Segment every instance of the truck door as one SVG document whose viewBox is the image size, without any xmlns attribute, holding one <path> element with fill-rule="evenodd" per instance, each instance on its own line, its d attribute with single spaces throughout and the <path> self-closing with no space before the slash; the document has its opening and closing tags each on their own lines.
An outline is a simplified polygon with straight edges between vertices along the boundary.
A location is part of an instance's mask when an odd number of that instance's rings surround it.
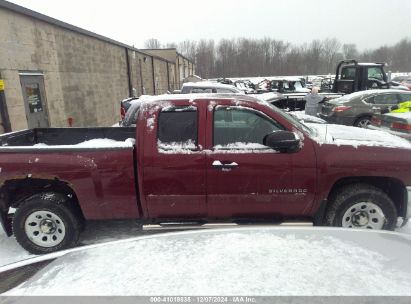
<svg viewBox="0 0 411 304">
<path fill-rule="evenodd" d="M 147 130 L 148 134 L 144 134 L 144 156 L 142 194 L 150 218 L 162 218 L 166 219 L 175 218 L 196 218 L 206 216 L 205 155 L 203 150 L 205 138 L 204 123 L 206 118 L 203 110 L 195 103 L 182 102 L 178 105 L 164 107 L 158 112 L 152 114 L 147 121 Z"/>
<path fill-rule="evenodd" d="M 263 113 L 254 109 L 235 106 L 220 106 L 215 107 L 208 116 L 207 145 L 212 147 L 207 154 L 206 166 L 207 176 L 207 204 L 209 217 L 229 217 L 236 218 L 253 217 L 272 218 L 276 215 L 290 216 L 303 214 L 313 200 L 314 196 L 316 175 L 315 170 L 315 158 L 312 145 L 306 144 L 298 153 L 280 153 L 262 145 L 264 136 L 276 130 L 285 130 L 283 126 Z M 210 142 L 209 137 L 213 137 Z"/>
</svg>

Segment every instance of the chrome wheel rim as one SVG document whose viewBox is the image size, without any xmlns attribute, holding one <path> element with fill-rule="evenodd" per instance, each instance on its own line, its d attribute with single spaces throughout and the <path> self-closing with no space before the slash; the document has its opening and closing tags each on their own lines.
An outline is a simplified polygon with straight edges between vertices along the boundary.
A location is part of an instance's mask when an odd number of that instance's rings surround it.
<svg viewBox="0 0 411 304">
<path fill-rule="evenodd" d="M 361 202 L 354 205 L 347 209 L 343 216 L 342 221 L 342 227 L 348 228 L 367 229 L 382 229 L 386 221 L 385 215 L 380 207 L 375 204 L 371 202 Z"/>
<path fill-rule="evenodd" d="M 25 222 L 25 232 L 28 238 L 36 245 L 43 247 L 52 247 L 56 246 L 62 242 L 65 236 L 66 231 L 65 226 L 61 218 L 54 213 L 49 211 L 35 211 L 28 216 Z"/>
<path fill-rule="evenodd" d="M 357 125 L 358 127 L 363 128 L 365 128 L 372 122 L 368 119 L 363 119 L 359 121 Z"/>
</svg>

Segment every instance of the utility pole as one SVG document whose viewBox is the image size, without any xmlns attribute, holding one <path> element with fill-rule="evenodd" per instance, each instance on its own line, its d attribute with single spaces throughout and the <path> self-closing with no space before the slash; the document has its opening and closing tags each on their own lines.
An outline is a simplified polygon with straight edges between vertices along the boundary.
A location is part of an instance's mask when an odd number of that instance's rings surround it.
<svg viewBox="0 0 411 304">
<path fill-rule="evenodd" d="M 5 87 L 4 80 L 2 79 L 1 72 L 0 73 L 0 114 L 2 122 L 1 124 L 3 127 L 5 133 L 10 132 L 11 132 L 11 127 L 8 113 L 6 100 L 4 91 Z"/>
</svg>

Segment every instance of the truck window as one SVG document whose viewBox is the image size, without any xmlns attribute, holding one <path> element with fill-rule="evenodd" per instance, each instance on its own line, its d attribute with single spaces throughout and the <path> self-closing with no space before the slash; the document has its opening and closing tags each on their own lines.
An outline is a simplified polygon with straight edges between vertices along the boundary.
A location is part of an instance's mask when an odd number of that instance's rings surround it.
<svg viewBox="0 0 411 304">
<path fill-rule="evenodd" d="M 346 67 L 342 69 L 341 75 L 341 79 L 346 80 L 353 80 L 355 79 L 356 69 L 355 67 Z"/>
<path fill-rule="evenodd" d="M 218 146 L 237 145 L 241 143 L 250 144 L 248 143 L 263 144 L 263 138 L 274 131 L 279 130 L 284 130 L 284 128 L 279 124 L 270 119 L 263 114 L 257 111 L 248 109 L 232 107 L 217 107 L 214 112 L 214 135 L 213 142 L 214 146 Z"/>
<path fill-rule="evenodd" d="M 198 119 L 196 107 L 191 106 L 187 107 L 173 107 L 166 109 L 164 109 L 160 112 L 158 126 L 158 144 L 160 149 L 173 150 L 176 148 L 189 149 L 189 150 L 196 149 L 198 142 Z"/>
<path fill-rule="evenodd" d="M 369 67 L 368 70 L 368 79 L 374 79 L 383 81 L 384 79 L 382 69 L 381 67 Z"/>
</svg>

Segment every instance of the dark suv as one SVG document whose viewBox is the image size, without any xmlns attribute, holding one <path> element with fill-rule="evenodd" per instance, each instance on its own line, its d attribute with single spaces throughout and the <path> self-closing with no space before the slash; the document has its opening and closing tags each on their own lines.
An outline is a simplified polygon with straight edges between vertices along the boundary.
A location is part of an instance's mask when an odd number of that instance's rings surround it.
<svg viewBox="0 0 411 304">
<path fill-rule="evenodd" d="M 371 90 L 356 92 L 323 103 L 319 117 L 330 123 L 361 127 L 366 127 L 370 124 L 372 115 L 382 109 L 392 106 L 404 101 L 411 100 L 411 92 L 400 90 Z"/>
</svg>

